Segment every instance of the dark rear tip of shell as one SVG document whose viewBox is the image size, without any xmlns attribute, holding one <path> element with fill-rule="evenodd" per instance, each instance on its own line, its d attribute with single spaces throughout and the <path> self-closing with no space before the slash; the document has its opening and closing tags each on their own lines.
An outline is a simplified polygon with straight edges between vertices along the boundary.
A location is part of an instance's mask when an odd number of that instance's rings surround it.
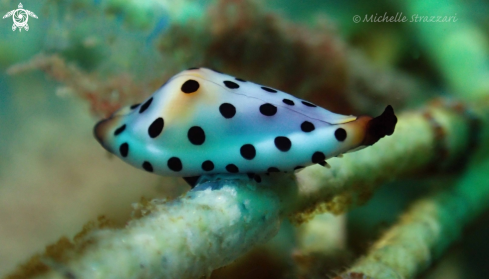
<svg viewBox="0 0 489 279">
<path fill-rule="evenodd" d="M 364 145 L 371 145 L 377 142 L 381 138 L 385 136 L 389 136 L 393 134 L 397 123 L 397 118 L 391 105 L 388 105 L 382 114 L 376 117 L 369 121 L 365 140 Z"/>
</svg>

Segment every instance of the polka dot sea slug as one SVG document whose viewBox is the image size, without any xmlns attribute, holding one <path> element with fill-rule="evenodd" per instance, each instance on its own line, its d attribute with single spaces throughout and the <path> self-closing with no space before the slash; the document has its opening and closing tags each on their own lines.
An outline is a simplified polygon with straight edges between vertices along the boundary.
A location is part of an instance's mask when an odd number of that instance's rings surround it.
<svg viewBox="0 0 489 279">
<path fill-rule="evenodd" d="M 259 182 L 261 173 L 297 170 L 311 164 L 325 164 L 326 159 L 373 144 L 383 137 L 393 134 L 397 119 L 391 106 L 387 106 L 384 112 L 378 117 L 363 116 L 359 117 L 339 115 L 278 90 L 204 68 L 192 68 L 178 74 L 173 77 L 144 102 L 121 109 L 108 118 L 97 123 L 94 129 L 94 135 L 101 145 L 107 150 L 133 166 L 158 174 L 184 177 L 192 186 L 200 176 L 216 174 L 245 174 Z"/>
</svg>

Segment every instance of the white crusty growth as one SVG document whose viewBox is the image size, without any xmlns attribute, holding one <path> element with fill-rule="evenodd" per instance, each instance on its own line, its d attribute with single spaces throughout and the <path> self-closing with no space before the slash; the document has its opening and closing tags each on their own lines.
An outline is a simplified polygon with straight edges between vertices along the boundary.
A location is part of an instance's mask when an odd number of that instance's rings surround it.
<svg viewBox="0 0 489 279">
<path fill-rule="evenodd" d="M 159 174 L 187 177 L 208 174 L 241 173 L 255 174 L 278 171 L 290 171 L 315 163 L 323 163 L 326 159 L 365 145 L 371 145 L 383 136 L 392 134 L 397 120 L 390 105 L 382 115 L 376 118 L 365 116 L 360 117 L 339 115 L 283 92 L 205 68 L 194 68 L 182 72 L 173 77 L 151 96 L 141 104 L 122 109 L 109 118 L 98 123 L 94 130 L 95 136 L 105 148 L 133 166 Z M 260 181 L 260 176 L 254 175 L 255 180 Z"/>
</svg>

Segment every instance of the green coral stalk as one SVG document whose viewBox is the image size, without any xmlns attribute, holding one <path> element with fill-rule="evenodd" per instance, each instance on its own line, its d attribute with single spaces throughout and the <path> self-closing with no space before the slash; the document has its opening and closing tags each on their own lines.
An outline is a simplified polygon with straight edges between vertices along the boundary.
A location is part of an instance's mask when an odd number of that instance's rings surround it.
<svg viewBox="0 0 489 279">
<path fill-rule="evenodd" d="M 405 278 L 411 278 L 428 267 L 431 263 L 439 257 L 444 250 L 457 239 L 466 225 L 481 213 L 489 208 L 489 183 L 487 179 L 487 171 L 489 167 L 489 159 L 484 162 L 475 164 L 462 176 L 454 188 L 443 190 L 432 197 L 420 199 L 401 217 L 399 222 L 387 231 L 373 246 L 367 256 L 361 259 L 348 270 L 363 273 L 378 279 Z"/>
</svg>

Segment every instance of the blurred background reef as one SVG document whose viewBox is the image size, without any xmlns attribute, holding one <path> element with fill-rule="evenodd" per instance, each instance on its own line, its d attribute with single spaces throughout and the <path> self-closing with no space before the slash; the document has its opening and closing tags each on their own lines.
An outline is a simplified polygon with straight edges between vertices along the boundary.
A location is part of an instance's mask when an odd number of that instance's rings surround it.
<svg viewBox="0 0 489 279">
<path fill-rule="evenodd" d="M 40 18 L 29 18 L 30 31 L 12 32 L 10 17 L 0 22 L 0 278 L 13 272 L 17 266 L 63 236 L 71 238 L 87 223 L 102 214 L 116 226 L 123 226 L 130 217 L 133 203 L 142 198 L 174 198 L 188 191 L 188 186 L 179 178 L 157 176 L 140 171 L 106 154 L 91 135 L 94 123 L 122 106 L 140 102 L 173 75 L 186 68 L 203 66 L 282 90 L 338 113 L 378 115 L 388 103 L 398 112 L 415 111 L 434 103 L 461 110 L 471 119 L 471 106 L 489 108 L 489 2 L 452 0 L 442 1 L 375 1 L 271 0 L 267 1 L 223 0 L 37 0 L 26 0 L 21 3 Z M 316 215 L 310 222 L 294 225 L 284 222 L 279 233 L 272 241 L 255 249 L 231 265 L 214 271 L 211 278 L 330 278 L 339 274 L 369 250 L 372 244 L 392 226 L 413 202 L 460 183 L 475 184 L 473 195 L 485 195 L 489 186 L 487 142 L 477 142 L 477 125 L 472 129 L 474 141 L 455 162 L 435 161 L 432 166 L 384 185 L 361 199 L 362 206 L 336 212 Z M 429 264 L 419 278 L 486 278 L 489 271 L 488 211 L 478 213 L 455 225 L 462 234 L 449 237 L 456 240 L 435 264 Z M 355 15 L 395 15 L 402 12 L 410 21 L 412 15 L 441 16 L 456 16 L 457 22 L 380 23 L 352 21 Z M 18 7 L 17 1 L 0 0 L 0 13 L 4 14 Z"/>
</svg>

